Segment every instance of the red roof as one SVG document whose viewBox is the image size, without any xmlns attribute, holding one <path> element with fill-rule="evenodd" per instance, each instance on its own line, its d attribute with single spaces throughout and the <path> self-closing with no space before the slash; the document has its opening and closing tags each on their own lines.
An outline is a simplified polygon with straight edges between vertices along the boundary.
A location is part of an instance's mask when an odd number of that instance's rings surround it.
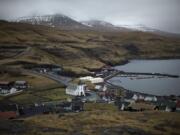
<svg viewBox="0 0 180 135">
<path fill-rule="evenodd" d="M 16 118 L 17 117 L 17 113 L 14 111 L 9 111 L 5 112 L 0 112 L 0 119 L 7 119 Z"/>
<path fill-rule="evenodd" d="M 180 108 L 180 100 L 178 100 L 176 104 L 176 107 L 179 108 Z"/>
</svg>

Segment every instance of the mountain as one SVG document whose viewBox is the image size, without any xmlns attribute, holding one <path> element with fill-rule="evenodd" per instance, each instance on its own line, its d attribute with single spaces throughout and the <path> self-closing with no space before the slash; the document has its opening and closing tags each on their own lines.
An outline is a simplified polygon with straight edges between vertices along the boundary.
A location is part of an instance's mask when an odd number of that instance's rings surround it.
<svg viewBox="0 0 180 135">
<path fill-rule="evenodd" d="M 166 32 L 151 28 L 145 26 L 140 24 L 141 25 L 114 25 L 108 22 L 99 20 L 92 20 L 79 22 L 65 15 L 59 14 L 56 14 L 52 15 L 35 16 L 23 17 L 19 18 L 14 22 L 29 23 L 27 24 L 38 25 L 42 25 L 46 26 L 59 28 L 63 29 L 74 30 L 74 29 L 81 30 L 91 30 L 109 32 L 123 32 L 138 31 L 154 33 L 165 36 L 178 37 L 180 37 L 180 35 L 178 34 L 174 34 Z"/>
<path fill-rule="evenodd" d="M 131 30 L 123 27 L 117 26 L 116 26 L 108 22 L 103 21 L 99 20 L 88 20 L 90 21 L 85 21 L 81 22 L 82 24 L 87 26 L 90 27 L 91 27 L 91 29 L 103 31 L 127 31 Z"/>
<path fill-rule="evenodd" d="M 54 14 L 56 15 L 52 15 L 36 16 L 22 17 L 17 19 L 16 22 L 27 23 L 35 25 L 43 25 L 52 27 L 56 27 L 68 29 L 80 29 L 85 28 L 87 27 L 78 22 L 74 20 L 67 16 L 60 14 Z"/>
<path fill-rule="evenodd" d="M 28 23 L 28 24 L 37 25 L 41 25 L 53 27 L 56 27 L 64 29 L 86 29 L 90 30 L 107 31 L 125 31 L 129 30 L 129 29 L 117 26 L 114 25 L 108 22 L 103 21 L 99 20 L 94 20 L 79 22 L 65 15 L 59 14 L 54 14 L 56 15 L 51 15 L 35 16 L 31 16 L 18 18 L 15 22 Z"/>
<path fill-rule="evenodd" d="M 175 33 L 171 33 L 160 30 L 159 29 L 151 28 L 141 24 L 137 24 L 139 25 L 119 25 L 116 27 L 120 27 L 130 29 L 133 31 L 137 31 L 146 32 L 153 33 L 163 36 L 174 37 L 178 37 L 179 39 L 180 35 L 180 34 Z"/>
<path fill-rule="evenodd" d="M 136 25 L 119 25 L 116 27 L 123 27 L 129 29 L 135 30 L 137 31 L 150 32 L 154 32 L 159 30 L 151 28 L 150 28 L 144 25 L 140 24 Z"/>
</svg>

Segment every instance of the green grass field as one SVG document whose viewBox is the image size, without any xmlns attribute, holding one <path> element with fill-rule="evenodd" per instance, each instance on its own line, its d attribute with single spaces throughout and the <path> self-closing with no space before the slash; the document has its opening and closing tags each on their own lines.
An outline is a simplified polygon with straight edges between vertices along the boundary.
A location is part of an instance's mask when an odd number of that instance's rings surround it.
<svg viewBox="0 0 180 135">
<path fill-rule="evenodd" d="M 67 100 L 65 99 L 69 97 L 66 95 L 65 94 L 65 89 L 63 85 L 56 82 L 52 80 L 45 77 L 36 75 L 31 73 L 26 73 L 16 72 L 16 74 L 15 75 L 11 73 L 1 73 L 0 80 L 1 81 L 9 81 L 24 80 L 28 82 L 29 88 L 21 93 L 20 93 L 16 95 L 5 96 L 7 97 L 0 96 L 0 102 L 5 102 L 6 104 L 6 100 L 8 102 L 22 104 L 31 104 L 37 102 L 49 101 L 56 100 Z"/>
<path fill-rule="evenodd" d="M 14 103 L 23 104 L 31 104 L 43 102 L 49 101 L 62 100 L 68 100 L 66 99 L 70 97 L 69 96 L 65 94 L 65 89 L 63 88 L 51 88 L 47 89 L 48 88 L 44 89 L 43 89 L 39 91 L 30 91 L 24 92 L 18 95 L 10 97 L 7 99 Z"/>
</svg>

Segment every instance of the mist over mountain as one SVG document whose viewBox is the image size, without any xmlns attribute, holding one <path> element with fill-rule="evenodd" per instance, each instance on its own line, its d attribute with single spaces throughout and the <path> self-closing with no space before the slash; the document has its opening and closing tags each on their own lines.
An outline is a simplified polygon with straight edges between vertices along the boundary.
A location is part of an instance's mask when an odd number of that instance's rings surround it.
<svg viewBox="0 0 180 135">
<path fill-rule="evenodd" d="M 54 14 L 52 15 L 45 15 L 39 16 L 41 15 L 35 16 L 29 16 L 21 17 L 17 19 L 13 20 L 13 22 L 24 23 L 26 23 L 34 25 L 42 25 L 46 26 L 59 28 L 68 30 L 76 29 L 83 30 L 81 29 L 88 30 L 104 31 L 115 32 L 140 31 L 145 32 L 149 32 L 158 34 L 166 36 L 178 36 L 179 38 L 179 34 L 176 34 L 162 31 L 154 28 L 150 28 L 146 26 L 141 24 L 137 25 L 114 25 L 111 23 L 106 21 L 100 20 L 92 20 L 82 21 L 78 21 L 66 15 L 60 14 Z"/>
<path fill-rule="evenodd" d="M 179 14 L 180 10 L 179 5 L 180 7 L 180 1 L 178 0 L 125 0 L 127 1 L 121 0 L 63 0 L 33 0 L 29 1 L 23 0 L 0 0 L 0 20 L 6 20 L 10 21 L 10 20 L 25 16 L 39 15 L 42 16 L 50 14 L 64 14 L 71 17 L 79 22 L 81 21 L 94 20 L 99 20 L 109 22 L 114 25 L 131 25 L 135 26 L 141 24 L 146 26 L 152 28 L 158 29 L 162 31 L 166 31 L 172 33 L 180 33 L 180 21 Z"/>
<path fill-rule="evenodd" d="M 15 20 L 16 22 L 27 23 L 35 25 L 43 25 L 53 27 L 57 27 L 66 28 L 73 29 L 71 28 L 78 29 L 85 28 L 87 27 L 81 24 L 81 23 L 74 20 L 67 16 L 60 14 L 55 14 L 53 15 L 36 16 L 32 16 L 17 18 L 19 19 Z"/>
<path fill-rule="evenodd" d="M 92 28 L 93 29 L 103 31 L 130 31 L 131 29 L 119 26 L 114 25 L 109 22 L 104 21 L 100 20 L 90 20 L 88 21 L 82 21 L 82 24 Z"/>
<path fill-rule="evenodd" d="M 56 14 L 52 15 L 48 15 L 38 16 L 33 16 L 21 17 L 17 19 L 13 20 L 13 22 L 24 23 L 26 23 L 34 25 L 42 25 L 51 27 L 55 27 L 65 29 L 87 29 L 91 30 L 106 31 L 128 31 L 131 29 L 120 27 L 121 26 L 116 26 L 108 22 L 103 21 L 99 20 L 95 20 L 81 21 L 77 21 L 73 19 L 68 16 L 61 14 Z"/>
</svg>

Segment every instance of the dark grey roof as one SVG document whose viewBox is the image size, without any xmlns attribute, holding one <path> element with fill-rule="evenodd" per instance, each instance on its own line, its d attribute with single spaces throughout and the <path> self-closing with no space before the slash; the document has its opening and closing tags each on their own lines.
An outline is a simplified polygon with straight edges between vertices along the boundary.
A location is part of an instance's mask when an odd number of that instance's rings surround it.
<svg viewBox="0 0 180 135">
<path fill-rule="evenodd" d="M 167 100 L 160 99 L 162 100 L 157 100 L 157 102 L 155 104 L 158 106 L 162 106 L 175 107 L 176 105 L 177 104 L 173 101 Z"/>
<path fill-rule="evenodd" d="M 8 105 L 0 105 L 0 111 L 4 112 L 5 111 L 17 111 L 17 105 L 15 104 L 12 104 Z"/>
<path fill-rule="evenodd" d="M 24 81 L 17 81 L 14 83 L 19 84 L 24 84 L 28 82 Z"/>
<path fill-rule="evenodd" d="M 132 99 L 132 98 L 134 94 L 130 92 L 126 92 L 125 97 L 127 99 Z"/>
</svg>

